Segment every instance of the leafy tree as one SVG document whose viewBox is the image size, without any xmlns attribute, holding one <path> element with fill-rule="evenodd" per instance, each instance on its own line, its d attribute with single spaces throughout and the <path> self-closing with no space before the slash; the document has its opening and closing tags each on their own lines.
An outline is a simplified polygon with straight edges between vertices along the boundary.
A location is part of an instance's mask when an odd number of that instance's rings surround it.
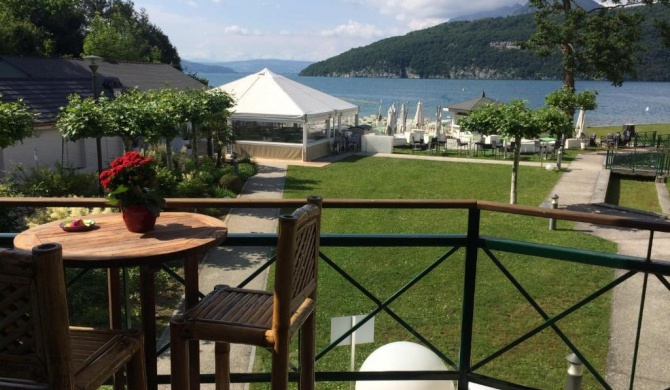
<svg viewBox="0 0 670 390">
<path fill-rule="evenodd" d="M 109 101 L 105 96 L 100 96 L 97 100 L 92 97 L 82 98 L 76 94 L 68 96 L 68 106 L 61 107 L 57 119 L 56 127 L 59 129 L 63 136 L 73 141 L 86 138 L 94 138 L 98 139 L 107 135 L 111 126 L 111 120 L 108 109 Z M 97 164 L 98 172 L 102 172 L 102 160 L 101 149 L 97 146 Z M 101 145 L 97 141 L 96 146 Z"/>
<path fill-rule="evenodd" d="M 12 146 L 26 138 L 33 135 L 35 115 L 21 100 L 14 102 L 4 102 L 0 101 L 0 130 L 0 148 L 6 148 Z"/>
<path fill-rule="evenodd" d="M 0 13 L 8 16 L 14 23 L 2 26 L 2 30 L 10 30 L 8 35 L 2 35 L 3 40 L 7 37 L 21 37 L 23 33 L 28 32 L 27 37 L 32 44 L 13 46 L 22 50 L 11 54 L 28 55 L 64 56 L 70 57 L 79 56 L 82 45 L 85 19 L 78 0 L 2 0 L 0 4 Z M 36 48 L 34 45 L 36 39 L 40 39 Z M 22 51 L 29 50 L 28 54 Z"/>
<path fill-rule="evenodd" d="M 584 110 L 595 110 L 597 106 L 596 100 L 597 92 L 585 91 L 577 93 L 564 85 L 562 88 L 551 93 L 545 97 L 546 104 L 559 110 L 563 113 L 565 118 L 568 118 L 569 122 L 566 126 L 559 124 L 564 120 L 561 118 L 553 118 L 547 117 L 547 122 L 555 124 L 547 131 L 558 138 L 559 152 L 557 155 L 557 169 L 561 169 L 562 161 L 566 138 L 571 135 L 574 128 L 571 121 L 577 108 Z"/>
<path fill-rule="evenodd" d="M 183 114 L 179 109 L 180 105 L 178 100 L 181 96 L 180 91 L 168 88 L 147 91 L 147 100 L 150 104 L 149 111 L 154 115 L 153 120 L 151 125 L 147 127 L 145 137 L 149 143 L 156 144 L 164 140 L 166 147 L 166 166 L 171 170 L 173 166 L 172 161 L 172 152 L 170 147 L 172 140 L 180 134 L 186 125 L 186 120 Z"/>
<path fill-rule="evenodd" d="M 45 47 L 43 46 L 44 40 L 44 32 L 32 23 L 26 20 L 20 20 L 8 12 L 4 9 L 0 8 L 0 35 L 2 38 L 0 41 L 0 53 L 7 55 L 26 55 L 37 56 L 44 55 Z"/>
<path fill-rule="evenodd" d="M 232 100 L 228 94 L 222 91 L 207 91 L 203 89 L 182 91 L 177 101 L 178 107 L 178 111 L 182 114 L 185 121 L 191 124 L 190 130 L 191 132 L 190 136 L 192 143 L 192 151 L 194 156 L 198 156 L 198 141 L 201 137 L 198 133 L 199 127 L 208 121 L 215 119 L 222 119 L 226 112 L 232 105 Z M 202 129 L 208 139 L 212 136 L 212 129 L 206 127 Z M 195 163 L 198 164 L 198 159 L 195 159 Z"/>
<path fill-rule="evenodd" d="M 142 36 L 142 32 L 136 21 L 132 19 L 127 19 L 120 13 L 113 13 L 109 19 L 104 19 L 98 15 L 91 21 L 89 32 L 84 41 L 83 49 L 85 55 L 99 55 L 107 60 L 122 61 L 139 61 L 148 62 L 159 61 L 160 55 L 149 46 Z"/>
<path fill-rule="evenodd" d="M 181 60 L 176 48 L 171 43 L 169 39 L 162 31 L 159 27 L 149 21 L 149 17 L 143 8 L 136 16 L 139 29 L 143 38 L 151 49 L 155 57 L 157 57 L 159 62 L 173 65 L 176 68 L 181 71 Z"/>
<path fill-rule="evenodd" d="M 548 111 L 540 110 L 533 110 L 527 107 L 525 102 L 520 100 L 514 100 L 507 104 L 489 104 L 481 106 L 472 111 L 469 116 L 462 118 L 459 122 L 461 129 L 486 135 L 495 134 L 514 140 L 513 159 L 510 195 L 510 204 L 517 204 L 518 175 L 521 140 L 525 138 L 531 139 L 538 137 L 546 124 L 542 121 L 549 117 Z"/>
<path fill-rule="evenodd" d="M 646 49 L 641 43 L 641 26 L 645 19 L 643 13 L 635 6 L 656 4 L 669 5 L 670 0 L 649 1 L 645 0 L 619 0 L 607 1 L 601 0 L 602 6 L 587 10 L 578 5 L 575 0 L 529 0 L 530 5 L 535 8 L 534 18 L 537 30 L 523 46 L 542 56 L 547 56 L 559 49 L 562 59 L 563 84 L 570 90 L 575 91 L 575 78 L 580 75 L 597 79 L 604 78 L 619 87 L 627 76 L 635 76 L 638 55 Z M 621 11 L 625 8 L 630 8 L 627 13 Z"/>
</svg>

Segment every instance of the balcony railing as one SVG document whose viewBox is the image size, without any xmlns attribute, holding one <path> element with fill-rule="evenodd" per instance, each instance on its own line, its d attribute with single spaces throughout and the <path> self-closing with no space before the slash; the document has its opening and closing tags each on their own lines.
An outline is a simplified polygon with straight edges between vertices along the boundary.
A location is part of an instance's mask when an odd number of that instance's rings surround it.
<svg viewBox="0 0 670 390">
<path fill-rule="evenodd" d="M 599 387 L 610 389 L 605 373 L 591 362 L 590 355 L 560 322 L 611 292 L 616 287 L 637 274 L 642 274 L 643 283 L 639 293 L 639 302 L 628 382 L 630 390 L 635 387 L 645 302 L 647 296 L 649 276 L 656 278 L 670 292 L 670 263 L 652 258 L 655 232 L 670 232 L 670 223 L 645 221 L 622 217 L 470 200 L 356 200 L 324 199 L 324 208 L 355 209 L 402 209 L 461 210 L 467 222 L 464 231 L 451 234 L 321 234 L 321 272 L 333 272 L 347 282 L 352 290 L 369 300 L 374 308 L 347 333 L 317 351 L 317 363 L 333 352 L 337 344 L 375 315 L 385 314 L 422 344 L 439 356 L 449 369 L 445 371 L 396 371 L 374 372 L 317 371 L 317 382 L 332 382 L 379 380 L 456 380 L 460 389 L 467 389 L 470 382 L 498 388 L 530 388 L 497 376 L 483 373 L 490 364 L 544 331 L 551 331 L 565 346 L 565 350 L 573 353 L 580 359 Z M 581 222 L 610 227 L 648 232 L 645 257 L 627 256 L 554 245 L 544 242 L 481 235 L 482 213 L 488 213 Z M 392 307 L 393 303 L 408 296 L 408 291 L 426 278 L 432 277 L 441 265 L 455 260 L 463 262 L 458 282 L 461 290 L 457 348 L 450 350 L 426 335 Z M 483 277 L 481 268 L 486 264 L 499 271 L 507 282 L 528 304 L 528 312 L 539 317 L 539 322 L 528 325 L 528 330 L 491 350 L 473 353 L 478 329 L 484 326 L 476 321 L 477 287 Z M 528 259 L 528 263 L 539 261 L 568 262 L 581 267 L 602 267 L 618 271 L 598 286 L 584 286 L 583 298 L 551 313 L 544 309 L 547 298 L 537 299 L 501 258 L 508 257 Z M 420 266 L 410 279 L 385 298 L 380 298 L 368 281 L 342 267 L 339 259 L 329 255 L 332 248 L 434 248 L 440 253 Z M 168 207 L 175 209 L 200 208 L 261 208 L 288 209 L 298 207 L 304 203 L 303 199 L 279 200 L 203 199 L 168 199 Z M 105 199 L 17 198 L 0 198 L 0 207 L 42 207 L 46 206 L 103 207 Z M 275 234 L 238 234 L 230 232 L 223 246 L 275 246 Z M 232 382 L 269 382 L 269 373 L 233 374 Z M 272 264 L 274 259 L 270 260 L 240 284 L 241 288 Z M 4 233 L 1 244 L 10 245 L 13 233 Z M 213 382 L 213 375 L 202 375 L 203 382 Z M 169 383 L 169 377 L 161 377 L 158 382 Z M 510 319 L 518 314 L 508 312 Z"/>
</svg>

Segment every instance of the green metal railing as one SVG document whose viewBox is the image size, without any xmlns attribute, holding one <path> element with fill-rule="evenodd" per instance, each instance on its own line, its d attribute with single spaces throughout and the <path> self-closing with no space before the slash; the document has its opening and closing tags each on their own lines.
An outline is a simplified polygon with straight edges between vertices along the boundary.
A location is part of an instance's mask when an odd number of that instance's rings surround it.
<svg viewBox="0 0 670 390">
<path fill-rule="evenodd" d="M 619 170 L 627 173 L 645 175 L 664 176 L 670 174 L 670 153 L 668 149 L 662 149 L 657 151 L 635 150 L 624 150 L 608 149 L 606 159 L 606 169 Z"/>
<path fill-rule="evenodd" d="M 324 267 L 329 267 L 376 306 L 367 316 L 348 332 L 317 352 L 317 361 L 327 355 L 341 341 L 378 313 L 384 312 L 442 359 L 449 368 L 447 371 L 317 372 L 316 381 L 415 380 L 457 380 L 459 390 L 466 390 L 470 382 L 505 389 L 521 389 L 529 387 L 478 373 L 488 364 L 545 330 L 550 330 L 575 354 L 603 388 L 610 389 L 604 375 L 595 368 L 588 356 L 568 334 L 559 322 L 637 274 L 643 274 L 644 281 L 640 294 L 640 302 L 630 378 L 630 389 L 634 389 L 648 277 L 656 277 L 670 292 L 670 263 L 651 258 L 655 232 L 670 232 L 670 223 L 643 221 L 627 218 L 479 201 L 419 200 L 346 200 L 324 199 L 324 208 L 445 209 L 460 209 L 467 212 L 467 231 L 456 234 L 323 234 L 321 240 L 321 260 Z M 584 222 L 619 228 L 625 228 L 649 231 L 649 236 L 646 257 L 626 256 L 480 235 L 481 211 Z M 460 341 L 457 356 L 453 356 L 437 347 L 389 306 L 444 262 L 456 258 L 464 260 L 460 331 Z M 477 276 L 483 261 L 490 261 L 543 321 L 524 334 L 516 336 L 512 341 L 483 357 L 473 358 Z M 577 264 L 621 270 L 614 279 L 595 289 L 577 302 L 558 312 L 549 314 L 499 258 L 501 254 L 535 257 L 552 261 L 567 261 Z M 361 281 L 338 265 L 338 259 L 323 254 L 327 249 L 336 247 L 359 248 L 368 247 L 426 247 L 445 248 L 444 252 L 431 261 L 410 280 L 385 299 L 380 299 Z M 202 207 L 291 208 L 300 206 L 304 200 L 186 200 L 168 200 L 170 207 Z M 223 246 L 262 246 L 273 247 L 276 243 L 276 234 L 234 234 L 230 233 Z M 232 382 L 269 382 L 269 373 L 233 374 Z M 5 199 L 6 205 L 43 206 L 46 199 L 10 200 Z M 239 285 L 243 287 L 270 267 L 275 259 L 271 259 Z M 5 246 L 11 241 L 13 234 L 3 234 L 0 238 Z M 213 375 L 202 375 L 202 382 L 213 382 Z M 48 204 L 72 205 L 72 199 Z M 161 376 L 158 383 L 169 383 L 169 376 Z M 81 202 L 85 206 L 97 201 L 88 200 Z M 297 373 L 291 373 L 291 380 L 297 380 Z"/>
<path fill-rule="evenodd" d="M 637 147 L 651 147 L 657 145 L 657 131 L 651 131 L 649 132 L 641 132 L 635 133 L 633 139 L 632 146 Z"/>
</svg>

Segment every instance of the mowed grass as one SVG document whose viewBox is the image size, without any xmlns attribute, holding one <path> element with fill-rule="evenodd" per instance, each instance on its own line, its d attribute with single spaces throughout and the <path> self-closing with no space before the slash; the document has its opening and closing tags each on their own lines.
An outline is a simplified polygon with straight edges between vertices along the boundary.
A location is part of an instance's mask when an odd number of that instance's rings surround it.
<svg viewBox="0 0 670 390">
<path fill-rule="evenodd" d="M 656 188 L 656 184 L 653 178 L 637 177 L 629 177 L 613 174 L 610 178 L 607 196 L 607 203 L 613 204 L 629 208 L 658 213 L 662 213 Z"/>
<path fill-rule="evenodd" d="M 475 199 L 508 202 L 511 167 L 483 164 L 471 164 L 370 157 L 353 157 L 323 168 L 289 166 L 284 193 L 285 198 L 304 198 L 310 195 L 320 195 L 326 198 L 378 199 Z M 458 362 L 463 281 L 464 250 L 460 249 L 388 307 L 454 362 Z M 473 363 L 479 361 L 541 323 L 542 319 L 481 250 L 478 265 L 473 343 Z M 611 280 L 613 271 L 577 264 L 495 252 L 496 256 L 551 317 Z M 354 248 L 323 247 L 321 251 L 383 302 L 451 248 Z M 467 211 L 453 210 L 324 209 L 322 233 L 465 233 L 467 221 Z M 564 385 L 566 364 L 565 357 L 570 351 L 552 330 L 544 330 L 475 372 L 538 388 L 560 388 Z M 571 230 L 572 223 L 559 221 L 557 231 L 548 231 L 548 220 L 496 213 L 482 212 L 481 234 L 527 241 L 609 252 L 616 250 L 614 244 Z M 330 321 L 332 317 L 368 314 L 377 306 L 322 261 L 320 267 L 318 313 L 318 352 L 330 343 Z M 603 375 L 606 365 L 611 297 L 607 294 L 557 323 L 561 328 Z M 519 204 L 538 206 L 544 201 L 561 174 L 538 168 L 520 167 Z M 418 342 L 416 338 L 383 311 L 375 319 L 374 343 L 357 345 L 356 370 L 372 351 L 387 343 L 404 340 Z M 317 361 L 318 371 L 348 371 L 350 359 L 349 347 L 337 347 Z M 318 389 L 349 389 L 349 382 L 318 382 Z M 585 388 L 600 388 L 588 373 L 585 377 Z M 257 362 L 267 368 L 268 353 L 259 353 Z M 253 388 L 267 388 L 264 384 Z"/>
</svg>

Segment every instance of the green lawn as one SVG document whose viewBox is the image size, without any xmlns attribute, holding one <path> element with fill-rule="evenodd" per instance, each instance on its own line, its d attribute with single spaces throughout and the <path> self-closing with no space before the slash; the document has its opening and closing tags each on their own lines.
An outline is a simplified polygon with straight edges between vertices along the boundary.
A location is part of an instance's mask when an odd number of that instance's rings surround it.
<svg viewBox="0 0 670 390">
<path fill-rule="evenodd" d="M 284 193 L 285 198 L 302 198 L 314 194 L 329 198 L 458 199 L 476 199 L 508 202 L 511 166 L 367 157 L 352 157 L 324 168 L 289 166 Z M 391 309 L 456 362 L 458 357 L 462 293 L 463 251 L 459 251 L 391 305 Z M 477 361 L 505 345 L 541 322 L 540 318 L 487 257 L 480 251 L 476 297 L 473 360 Z M 550 316 L 573 304 L 610 280 L 613 274 L 610 270 L 524 256 L 494 253 Z M 323 252 L 382 300 L 386 299 L 449 248 L 322 248 Z M 443 210 L 399 210 L 325 209 L 323 216 L 323 233 L 465 233 L 467 212 Z M 485 366 L 476 372 L 539 388 L 562 388 L 565 380 L 566 356 L 570 351 L 552 331 L 544 331 Z M 557 231 L 549 231 L 546 219 L 482 212 L 481 234 L 609 252 L 615 251 L 614 244 L 570 229 L 571 223 L 559 222 Z M 608 294 L 569 316 L 558 324 L 604 375 L 607 352 L 611 298 Z M 319 351 L 329 343 L 330 317 L 369 313 L 375 306 L 325 264 L 321 262 L 318 311 Z M 519 204 L 536 206 L 542 203 L 561 174 L 539 168 L 520 167 Z M 375 343 L 357 346 L 356 369 L 373 350 L 391 341 L 417 340 L 386 314 L 378 314 L 375 324 Z M 316 363 L 319 371 L 349 370 L 349 348 L 337 347 Z M 318 383 L 318 389 L 349 389 L 349 383 Z M 599 388 L 588 373 L 585 377 L 585 388 Z M 259 354 L 261 363 L 268 355 Z"/>
<path fill-rule="evenodd" d="M 611 175 L 608 188 L 607 199 L 607 203 L 635 209 L 657 213 L 662 213 L 658 198 L 655 181 L 651 178 L 629 177 L 618 175 Z"/>
</svg>

